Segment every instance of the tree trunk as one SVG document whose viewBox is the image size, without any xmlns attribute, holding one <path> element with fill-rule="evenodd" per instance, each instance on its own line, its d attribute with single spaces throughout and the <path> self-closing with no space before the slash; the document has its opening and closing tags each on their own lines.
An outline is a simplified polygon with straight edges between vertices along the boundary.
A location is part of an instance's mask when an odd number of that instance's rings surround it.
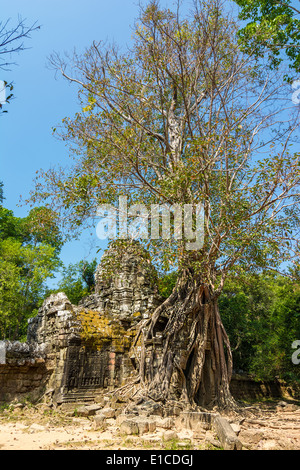
<svg viewBox="0 0 300 470">
<path fill-rule="evenodd" d="M 222 323 L 219 312 L 217 300 L 207 286 L 189 276 L 186 271 L 178 281 L 171 295 L 162 305 L 157 308 L 150 319 L 141 328 L 135 342 L 135 357 L 138 363 L 139 379 L 146 396 L 156 401 L 166 402 L 170 399 L 180 400 L 188 405 L 205 407 L 232 408 L 235 404 L 229 389 L 232 370 L 232 358 L 229 340 Z"/>
</svg>

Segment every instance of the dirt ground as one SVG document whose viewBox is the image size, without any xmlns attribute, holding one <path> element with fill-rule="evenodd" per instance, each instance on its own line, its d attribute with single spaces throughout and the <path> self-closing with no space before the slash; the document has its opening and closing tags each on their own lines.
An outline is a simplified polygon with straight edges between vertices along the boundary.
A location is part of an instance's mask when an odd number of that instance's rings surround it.
<svg viewBox="0 0 300 470">
<path fill-rule="evenodd" d="M 176 434 L 167 439 L 165 431 L 158 426 L 153 434 L 147 433 L 141 436 L 130 436 L 122 435 L 115 419 L 107 419 L 108 428 L 104 431 L 96 430 L 93 417 L 78 417 L 69 412 L 52 409 L 44 405 L 33 406 L 29 405 L 16 404 L 12 406 L 0 408 L 0 450 L 132 450 L 137 449 L 150 450 L 208 450 L 220 448 L 217 437 L 211 430 L 204 429 L 196 432 L 188 429 L 180 429 L 175 426 L 173 430 Z M 300 450 L 300 405 L 281 402 L 260 403 L 246 407 L 242 415 L 226 416 L 243 445 L 243 450 Z"/>
</svg>

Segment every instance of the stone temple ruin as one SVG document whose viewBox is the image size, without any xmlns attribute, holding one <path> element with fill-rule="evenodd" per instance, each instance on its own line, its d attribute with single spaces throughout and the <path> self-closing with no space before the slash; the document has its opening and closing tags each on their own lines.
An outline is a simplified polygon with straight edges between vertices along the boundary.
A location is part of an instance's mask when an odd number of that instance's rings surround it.
<svg viewBox="0 0 300 470">
<path fill-rule="evenodd" d="M 0 341 L 0 403 L 18 400 L 45 401 L 50 404 L 69 406 L 73 403 L 97 402 L 105 394 L 113 391 L 127 383 L 135 374 L 135 357 L 132 346 L 137 330 L 137 326 L 142 319 L 146 319 L 162 301 L 158 293 L 156 272 L 147 252 L 136 242 L 126 246 L 121 253 L 113 246 L 104 254 L 95 274 L 95 292 L 77 305 L 72 305 L 64 293 L 54 294 L 45 300 L 36 317 L 30 319 L 28 326 L 27 343 Z M 276 383 L 258 383 L 245 378 L 234 378 L 231 383 L 232 394 L 237 398 L 249 397 L 253 399 L 269 396 L 280 396 L 281 392 Z"/>
<path fill-rule="evenodd" d="M 143 251 L 137 242 L 126 247 L 121 256 L 113 246 L 104 254 L 95 274 L 95 292 L 83 300 L 76 306 L 72 304 L 64 293 L 53 294 L 45 300 L 36 317 L 29 320 L 27 339 L 27 343 L 11 342 L 2 342 L 2 356 L 0 353 L 0 402 L 26 398 L 37 400 L 43 398 L 55 404 L 95 401 L 96 397 L 121 386 L 134 374 L 134 360 L 130 352 L 137 325 L 142 318 L 147 318 L 161 301 L 155 281 L 156 274 L 147 253 Z"/>
</svg>

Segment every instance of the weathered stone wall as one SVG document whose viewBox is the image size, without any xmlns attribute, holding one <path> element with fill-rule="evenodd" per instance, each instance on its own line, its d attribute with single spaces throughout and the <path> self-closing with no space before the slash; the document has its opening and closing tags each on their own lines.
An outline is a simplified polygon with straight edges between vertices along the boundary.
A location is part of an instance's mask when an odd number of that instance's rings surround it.
<svg viewBox="0 0 300 470">
<path fill-rule="evenodd" d="M 43 346 L 31 345 L 27 343 L 11 342 L 7 341 L 1 343 L 2 349 L 2 360 L 0 366 L 0 402 L 9 402 L 15 400 L 22 401 L 27 399 L 35 401 L 45 392 L 49 378 L 53 372 L 49 363 L 46 359 L 45 350 Z"/>
<path fill-rule="evenodd" d="M 69 345 L 72 341 L 76 341 L 78 337 L 78 329 L 80 325 L 76 318 L 74 308 L 64 293 L 60 293 L 51 296 L 46 299 L 39 311 L 37 316 L 29 321 L 27 340 L 29 344 L 36 344 L 44 347 L 46 354 L 46 361 L 52 371 L 48 381 L 46 393 L 48 398 L 57 401 L 63 392 L 66 363 Z"/>
<path fill-rule="evenodd" d="M 136 316 L 133 322 L 127 321 L 123 322 L 106 312 L 100 312 L 71 305 L 65 294 L 61 293 L 49 297 L 44 303 L 37 317 L 30 322 L 28 334 L 28 341 L 44 346 L 47 357 L 47 363 L 51 364 L 52 373 L 49 379 L 47 387 L 47 396 L 57 403 L 79 400 L 84 401 L 104 391 L 111 390 L 121 385 L 134 371 L 128 355 L 135 333 Z"/>
<path fill-rule="evenodd" d="M 11 365 L 13 364 L 5 365 L 0 365 L 0 402 L 10 402 L 15 400 L 20 401 L 28 400 L 31 401 L 37 401 L 46 390 L 47 385 L 50 373 L 45 360 L 37 360 L 34 364 L 30 362 L 30 363 Z"/>
<path fill-rule="evenodd" d="M 46 299 L 39 311 L 37 316 L 29 321 L 27 342 L 22 347 L 28 350 L 28 358 L 32 357 L 29 351 L 36 348 L 43 349 L 46 373 L 42 375 L 35 365 L 28 363 L 24 371 L 24 380 L 20 366 L 16 365 L 10 370 L 7 363 L 3 368 L 3 384 L 6 380 L 5 390 L 11 390 L 9 397 L 13 396 L 13 384 L 15 384 L 15 392 L 26 383 L 28 387 L 25 392 L 30 392 L 30 381 L 32 382 L 32 391 L 44 389 L 47 399 L 57 403 L 73 401 L 86 401 L 122 385 L 135 373 L 130 355 L 130 351 L 138 323 L 149 316 L 155 307 L 161 303 L 156 282 L 156 273 L 145 250 L 144 251 L 138 243 L 134 242 L 120 250 L 112 246 L 104 256 L 96 272 L 96 286 L 94 294 L 82 300 L 78 306 L 72 305 L 64 293 L 55 294 Z M 8 377 L 17 377 L 15 382 Z M 25 379 L 26 374 L 32 378 L 29 380 Z"/>
<path fill-rule="evenodd" d="M 287 385 L 285 382 L 276 380 L 272 381 L 262 381 L 256 380 L 246 375 L 233 375 L 230 386 L 231 393 L 236 400 L 249 400 L 258 401 L 264 399 L 289 398 L 300 399 L 300 386 L 295 385 Z"/>
</svg>

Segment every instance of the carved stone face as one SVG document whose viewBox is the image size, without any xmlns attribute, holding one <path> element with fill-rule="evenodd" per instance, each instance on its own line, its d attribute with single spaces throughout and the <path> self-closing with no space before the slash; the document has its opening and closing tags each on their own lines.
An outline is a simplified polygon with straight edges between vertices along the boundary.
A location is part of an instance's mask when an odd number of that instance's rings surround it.
<svg viewBox="0 0 300 470">
<path fill-rule="evenodd" d="M 143 252 L 142 247 L 135 243 L 121 248 L 112 246 L 104 255 L 96 271 L 95 277 L 96 281 L 95 292 L 99 302 L 99 307 L 117 316 L 119 318 L 134 317 L 142 317 L 161 302 L 155 283 L 156 273 L 153 266 Z"/>
</svg>

